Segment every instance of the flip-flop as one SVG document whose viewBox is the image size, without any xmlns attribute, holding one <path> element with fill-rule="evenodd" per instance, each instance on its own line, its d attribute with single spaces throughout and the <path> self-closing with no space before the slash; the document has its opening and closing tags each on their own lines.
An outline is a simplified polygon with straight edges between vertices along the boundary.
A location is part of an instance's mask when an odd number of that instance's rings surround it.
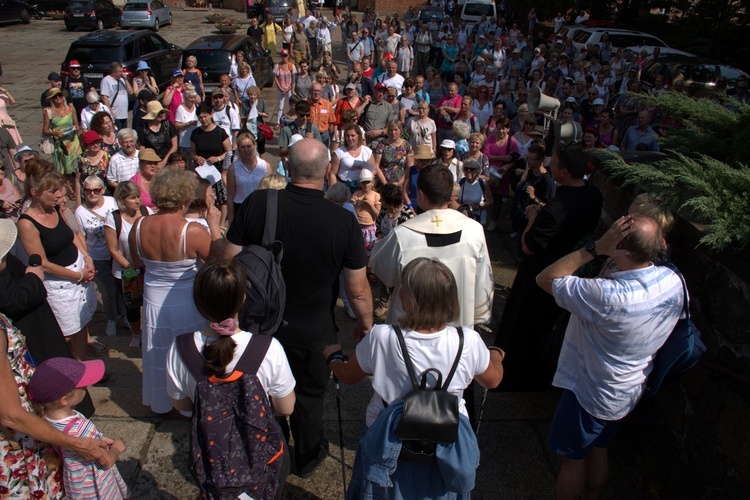
<svg viewBox="0 0 750 500">
<path fill-rule="evenodd" d="M 93 341 L 89 343 L 88 342 L 87 349 L 88 350 L 95 353 L 104 353 L 108 351 L 108 347 L 105 345 L 97 341 Z"/>
</svg>

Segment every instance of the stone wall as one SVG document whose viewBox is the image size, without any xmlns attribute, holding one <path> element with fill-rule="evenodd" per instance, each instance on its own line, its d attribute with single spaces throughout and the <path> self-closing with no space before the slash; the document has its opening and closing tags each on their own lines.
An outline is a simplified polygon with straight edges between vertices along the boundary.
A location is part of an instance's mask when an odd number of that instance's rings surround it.
<svg viewBox="0 0 750 500">
<path fill-rule="evenodd" d="M 417 0 L 358 0 L 357 10 L 363 11 L 367 8 L 371 8 L 379 17 L 384 19 L 387 16 L 392 16 L 393 13 L 398 13 L 402 19 L 404 13 L 406 13 L 409 7 L 414 7 L 415 11 L 419 9 L 425 2 Z"/>
<path fill-rule="evenodd" d="M 708 350 L 703 360 L 677 383 L 666 387 L 641 414 L 638 428 L 650 442 L 653 453 L 649 452 L 645 469 L 652 473 L 660 498 L 750 498 L 750 260 L 748 252 L 738 253 L 728 251 L 717 255 L 697 245 L 702 233 L 701 226 L 681 217 L 668 239 L 672 252 L 672 260 L 684 274 L 690 293 L 692 318 L 700 330 Z M 625 213 L 636 191 L 621 188 L 618 183 L 607 178 L 606 169 L 600 169 L 593 181 L 603 193 L 605 201 L 600 230 Z M 640 155 L 637 161 L 646 162 L 657 159 L 655 155 Z"/>
</svg>

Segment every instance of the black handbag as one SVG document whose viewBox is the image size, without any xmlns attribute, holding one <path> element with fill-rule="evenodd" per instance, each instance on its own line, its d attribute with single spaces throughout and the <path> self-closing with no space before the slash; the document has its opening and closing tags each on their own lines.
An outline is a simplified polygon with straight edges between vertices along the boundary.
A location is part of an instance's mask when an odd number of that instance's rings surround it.
<svg viewBox="0 0 750 500">
<path fill-rule="evenodd" d="M 458 436 L 459 414 L 457 397 L 447 391 L 449 385 L 458 367 L 464 342 L 462 327 L 458 327 L 459 345 L 455 360 L 449 373 L 444 382 L 440 370 L 430 367 L 421 374 L 421 382 L 419 383 L 400 328 L 394 325 L 393 327 L 397 335 L 408 373 L 414 390 L 403 397 L 403 409 L 400 421 L 396 429 L 396 436 L 403 441 L 400 458 L 409 461 L 427 463 L 434 461 L 435 443 L 447 444 L 455 442 Z M 428 372 L 437 373 L 437 383 L 434 389 L 426 388 Z"/>
</svg>

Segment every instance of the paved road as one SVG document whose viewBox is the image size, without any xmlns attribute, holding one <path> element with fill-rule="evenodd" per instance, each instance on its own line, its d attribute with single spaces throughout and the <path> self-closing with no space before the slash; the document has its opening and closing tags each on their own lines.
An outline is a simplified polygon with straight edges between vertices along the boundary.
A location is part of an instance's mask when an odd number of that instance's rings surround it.
<svg viewBox="0 0 750 500">
<path fill-rule="evenodd" d="M 98 339 L 111 347 L 105 363 L 111 376 L 106 387 L 93 388 L 91 392 L 97 407 L 96 424 L 109 436 L 123 438 L 128 447 L 118 465 L 133 492 L 133 499 L 186 499 L 198 497 L 186 465 L 190 422 L 174 413 L 163 416 L 155 415 L 141 405 L 141 350 L 128 347 L 128 334 L 122 331 L 118 337 L 104 337 L 105 316 L 99 311 L 92 322 L 92 334 L 102 334 Z M 489 394 L 479 438 L 482 456 L 474 497 L 483 499 L 551 498 L 554 486 L 555 459 L 546 449 L 545 442 L 550 419 L 557 400 L 556 393 L 543 394 Z M 8 87 L 19 102 L 9 109 L 27 143 L 35 143 L 40 135 L 42 115 L 39 106 L 39 95 L 47 87 L 46 76 L 50 71 L 58 71 L 70 43 L 84 33 L 68 33 L 61 21 L 42 20 L 0 28 L 0 58 L 4 72 L 0 85 Z M 287 484 L 285 499 L 342 498 L 342 485 L 336 412 L 333 384 L 326 402 L 326 427 L 331 443 L 330 456 L 313 478 L 302 480 L 292 476 Z M 635 431 L 627 429 L 612 449 L 612 477 L 606 498 L 643 498 L 644 478 L 650 475 L 637 466 L 640 442 Z M 349 478 L 358 437 L 364 424 L 364 410 L 371 395 L 371 388 L 364 382 L 356 386 L 341 388 L 346 467 Z M 494 324 L 499 319 L 517 262 L 507 227 L 488 235 L 497 288 Z M 184 46 L 197 37 L 212 32 L 212 27 L 203 21 L 204 11 L 175 11 L 173 26 L 163 28 L 161 34 L 170 42 Z M 337 312 L 344 350 L 352 351 L 351 333 L 354 325 L 338 307 Z M 261 96 L 272 109 L 275 89 L 264 89 Z M 341 60 L 339 36 L 334 32 L 335 59 Z M 274 141 L 269 143 L 268 160 L 272 162 L 277 151 Z M 491 335 L 485 334 L 485 340 L 491 343 Z"/>
</svg>

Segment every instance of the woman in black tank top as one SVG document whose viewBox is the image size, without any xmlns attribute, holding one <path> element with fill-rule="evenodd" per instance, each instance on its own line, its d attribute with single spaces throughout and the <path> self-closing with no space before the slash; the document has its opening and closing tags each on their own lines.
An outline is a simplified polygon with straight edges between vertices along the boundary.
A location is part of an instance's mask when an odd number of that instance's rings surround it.
<svg viewBox="0 0 750 500">
<path fill-rule="evenodd" d="M 27 177 L 27 191 L 31 199 L 31 204 L 25 213 L 20 216 L 18 224 L 19 237 L 28 255 L 39 254 L 45 275 L 44 283 L 48 293 L 48 302 L 54 313 L 64 335 L 68 338 L 73 356 L 80 360 L 85 360 L 88 335 L 87 325 L 96 309 L 96 295 L 92 282 L 95 272 L 93 262 L 82 239 L 68 225 L 58 206 L 62 195 L 63 177 L 53 172 L 40 172 Z"/>
</svg>

